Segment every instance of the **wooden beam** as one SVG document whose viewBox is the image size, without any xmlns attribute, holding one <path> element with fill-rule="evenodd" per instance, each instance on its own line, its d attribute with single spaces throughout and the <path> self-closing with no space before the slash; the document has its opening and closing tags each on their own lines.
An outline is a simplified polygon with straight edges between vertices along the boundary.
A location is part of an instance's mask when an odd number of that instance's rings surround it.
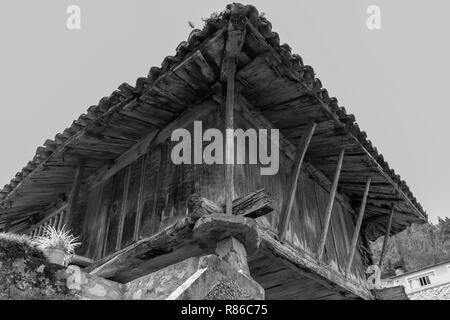
<svg viewBox="0 0 450 320">
<path fill-rule="evenodd" d="M 279 222 L 278 230 L 279 234 L 279 240 L 283 243 L 286 233 L 288 224 L 291 214 L 296 194 L 297 189 L 298 181 L 300 174 L 303 161 L 308 147 L 317 125 L 313 120 L 308 126 L 303 135 L 297 149 L 294 161 L 294 166 L 293 171 L 288 182 L 287 189 L 286 188 L 287 201 L 284 201 L 282 210 Z"/>
<path fill-rule="evenodd" d="M 149 133 L 133 146 L 116 159 L 113 164 L 105 165 L 90 176 L 87 180 L 91 188 L 108 179 L 143 155 L 145 154 L 155 146 L 160 144 L 170 138 L 173 131 L 179 128 L 183 128 L 211 112 L 218 104 L 212 99 L 207 99 L 190 108 L 189 108 L 178 117 L 172 121 L 165 127 L 158 131 L 156 130 Z"/>
<path fill-rule="evenodd" d="M 193 194 L 188 201 L 188 213 L 184 218 L 175 222 L 151 237 L 145 238 L 114 253 L 94 263 L 85 270 L 92 274 L 124 283 L 184 260 L 190 257 L 212 253 L 211 248 L 199 244 L 199 240 L 193 236 L 193 230 L 196 223 L 202 216 L 213 214 L 223 214 L 223 208 L 215 203 L 209 200 Z M 232 202 L 236 205 L 237 215 L 246 212 L 247 216 L 253 216 L 251 208 L 256 211 L 260 209 L 254 206 L 254 202 L 247 202 L 247 206 L 239 198 Z M 253 197 L 245 196 L 244 199 L 248 199 Z"/>
<path fill-rule="evenodd" d="M 120 214 L 116 241 L 115 250 L 120 250 L 121 246 L 122 238 L 123 234 L 124 224 L 126 212 L 127 202 L 129 189 L 131 173 L 131 166 L 128 166 L 126 171 L 125 178 L 123 193 Z"/>
<path fill-rule="evenodd" d="M 95 182 L 91 184 L 93 186 L 105 181 L 113 176 L 117 173 L 124 168 L 129 165 L 137 159 L 148 152 L 149 147 L 156 137 L 159 131 L 155 130 L 148 134 L 142 139 L 138 142 L 132 147 L 121 155 L 114 161 L 112 165 L 106 166 L 100 169 L 99 173 L 99 177 Z"/>
<path fill-rule="evenodd" d="M 71 216 L 73 215 L 76 209 L 83 174 L 84 168 L 84 160 L 80 161 L 76 169 L 73 182 L 72 189 L 70 193 L 69 198 L 67 205 L 67 210 L 64 217 L 64 225 L 67 225 Z"/>
<path fill-rule="evenodd" d="M 242 94 L 237 94 L 236 99 L 238 103 L 238 113 L 255 128 L 259 128 L 276 129 L 274 125 L 251 104 L 247 100 Z M 328 192 L 330 192 L 332 183 L 324 174 L 305 160 L 303 166 L 312 179 Z M 294 161 L 296 152 L 296 147 L 284 135 L 280 130 L 279 135 L 279 143 L 275 146 L 280 149 L 289 160 Z M 346 195 L 336 192 L 336 198 L 345 209 L 352 213 L 356 214 L 350 204 L 350 200 Z"/>
<path fill-rule="evenodd" d="M 225 120 L 225 194 L 226 214 L 232 215 L 232 204 L 234 196 L 234 119 L 235 97 L 235 88 L 236 72 L 238 56 L 242 48 L 244 41 L 246 29 L 236 21 L 231 19 L 228 26 L 228 35 L 225 46 L 225 56 L 224 58 L 222 74 L 225 73 L 226 83 L 226 91 Z"/>
<path fill-rule="evenodd" d="M 325 213 L 325 220 L 320 240 L 318 250 L 318 260 L 320 261 L 322 258 L 325 246 L 329 226 L 331 219 L 331 215 L 338 184 L 340 173 L 342 166 L 345 151 L 343 148 L 340 152 L 336 169 L 330 193 L 328 202 Z"/>
<path fill-rule="evenodd" d="M 418 217 L 424 221 L 426 221 L 426 217 L 422 213 L 414 204 L 411 200 L 403 191 L 396 182 L 394 182 L 391 176 L 382 168 L 378 162 L 369 152 L 359 140 L 353 133 L 349 131 L 345 135 L 352 139 L 365 154 L 368 164 L 378 172 L 394 188 L 405 202 L 409 205 L 412 210 L 416 215 Z M 332 110 L 328 104 L 314 94 L 315 97 L 318 102 L 320 107 L 331 121 L 333 121 L 336 126 L 343 129 L 348 130 L 348 126 L 347 126 L 340 120 L 335 111 Z M 252 34 L 255 34 L 260 40 L 261 44 L 267 47 L 267 50 L 271 51 L 278 59 L 281 59 L 280 55 L 270 46 L 268 46 L 266 40 L 260 33 L 252 24 L 248 24 L 248 27 Z M 303 81 L 297 80 L 302 87 L 306 87 Z M 289 73 L 289 71 L 287 68 L 282 71 Z M 296 76 L 292 77 L 296 79 Z"/>
<path fill-rule="evenodd" d="M 367 290 L 363 284 L 352 279 L 347 278 L 330 266 L 319 262 L 309 252 L 293 247 L 287 242 L 282 243 L 276 240 L 275 235 L 270 231 L 259 226 L 259 233 L 261 237 L 261 241 L 260 250 L 273 256 L 273 257 L 301 275 L 313 280 L 327 288 L 337 293 L 350 296 L 355 295 L 364 299 L 371 300 L 372 296 L 369 290 Z"/>
<path fill-rule="evenodd" d="M 143 158 L 142 161 L 140 171 L 140 181 L 138 198 L 137 207 L 134 230 L 133 235 L 133 240 L 138 242 L 140 226 L 141 218 L 144 206 L 144 201 L 145 183 L 146 167 L 147 161 L 149 157 L 147 153 Z"/>
<path fill-rule="evenodd" d="M 371 178 L 369 176 L 366 182 L 366 183 L 366 184 L 364 193 L 357 220 L 352 240 L 350 249 L 349 256 L 346 268 L 346 275 L 349 275 L 352 266 L 354 255 L 356 248 L 362 223 L 363 218 L 365 210 L 366 204 L 371 182 Z"/>
<path fill-rule="evenodd" d="M 233 215 L 237 215 L 249 218 L 255 219 L 261 216 L 265 215 L 274 211 L 273 201 L 265 192 L 263 188 L 259 190 L 234 200 L 233 203 Z"/>
<path fill-rule="evenodd" d="M 393 217 L 395 212 L 395 207 L 396 206 L 392 205 L 391 212 L 388 219 L 388 225 L 386 231 L 386 232 L 383 243 L 382 249 L 378 266 L 380 266 L 379 267 L 381 271 L 383 259 L 387 249 L 387 245 L 389 240 Z"/>
</svg>

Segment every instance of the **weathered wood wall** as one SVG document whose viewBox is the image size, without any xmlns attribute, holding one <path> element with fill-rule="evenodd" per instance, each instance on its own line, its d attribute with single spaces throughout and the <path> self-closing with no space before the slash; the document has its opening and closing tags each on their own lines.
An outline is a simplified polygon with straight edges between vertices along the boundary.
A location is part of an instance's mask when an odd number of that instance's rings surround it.
<svg viewBox="0 0 450 320">
<path fill-rule="evenodd" d="M 287 228 L 286 241 L 295 247 L 308 252 L 313 255 L 317 253 L 324 220 L 325 211 L 328 200 L 329 192 L 316 182 L 306 171 L 302 169 L 296 194 L 296 199 L 291 217 Z M 268 215 L 258 218 L 259 222 L 276 233 L 283 202 L 286 198 L 286 184 L 293 165 L 291 160 L 280 150 L 280 166 L 277 176 L 260 176 L 260 165 L 235 165 L 235 196 L 239 197 L 263 188 L 274 198 L 274 206 L 277 210 L 277 214 Z M 325 248 L 324 261 L 330 264 L 339 272 L 345 272 L 351 240 L 355 226 L 352 213 L 347 208 L 351 206 L 348 202 L 345 206 L 337 198 L 334 203 L 330 227 L 328 234 Z M 365 265 L 361 257 L 360 249 L 356 251 L 351 274 L 357 279 L 365 279 L 364 273 Z M 236 127 L 247 129 L 252 127 L 238 115 L 236 119 Z"/>
<path fill-rule="evenodd" d="M 123 218 L 123 228 L 120 249 L 133 242 L 139 197 L 142 202 L 142 211 L 138 225 L 138 239 L 149 237 L 186 215 L 186 202 L 191 194 L 196 193 L 217 203 L 224 204 L 224 167 L 220 165 L 174 165 L 170 158 L 171 149 L 175 142 L 168 141 L 157 146 L 109 179 L 91 188 L 84 199 L 80 201 L 85 211 L 83 222 L 75 218 L 77 224 L 81 225 L 79 233 L 84 244 L 78 253 L 94 259 L 106 256 L 117 250 L 117 239 L 120 228 L 121 214 Z M 328 199 L 328 191 L 311 178 L 306 171 L 302 170 L 292 215 L 288 225 L 286 239 L 291 245 L 314 255 L 317 251 L 319 239 L 322 230 L 326 204 Z M 280 151 L 280 169 L 275 176 L 260 176 L 260 165 L 235 165 L 234 174 L 235 197 L 243 196 L 262 188 L 272 195 L 277 212 L 270 215 L 258 218 L 258 222 L 276 232 L 279 216 L 285 196 L 285 186 L 293 162 Z M 348 256 L 348 252 L 354 229 L 352 214 L 340 201 L 335 201 L 330 228 L 326 244 L 324 260 L 340 272 L 344 272 Z M 214 112 L 203 118 L 203 131 L 210 127 L 221 128 L 223 121 L 219 112 Z M 364 279 L 364 265 L 359 252 L 356 252 L 351 276 Z M 249 129 L 250 125 L 236 114 L 236 128 Z M 193 134 L 193 125 L 186 128 Z"/>
<path fill-rule="evenodd" d="M 196 193 L 220 204 L 224 201 L 223 182 L 224 173 L 222 165 L 175 165 L 171 160 L 171 151 L 176 142 L 167 141 L 152 149 L 146 154 L 105 181 L 90 188 L 78 206 L 83 207 L 85 211 L 83 222 L 79 219 L 72 219 L 71 228 L 80 234 L 83 245 L 77 253 L 95 259 L 101 258 L 116 251 L 117 238 L 120 228 L 120 218 L 123 214 L 123 228 L 120 249 L 133 242 L 135 225 L 138 214 L 138 201 L 141 191 L 142 211 L 138 224 L 138 229 L 137 239 L 149 237 L 185 216 L 187 207 L 186 202 L 192 194 Z M 211 127 L 217 128 L 221 122 L 220 113 L 211 113 L 202 119 L 203 131 Z M 193 136 L 193 124 L 187 128 Z"/>
</svg>

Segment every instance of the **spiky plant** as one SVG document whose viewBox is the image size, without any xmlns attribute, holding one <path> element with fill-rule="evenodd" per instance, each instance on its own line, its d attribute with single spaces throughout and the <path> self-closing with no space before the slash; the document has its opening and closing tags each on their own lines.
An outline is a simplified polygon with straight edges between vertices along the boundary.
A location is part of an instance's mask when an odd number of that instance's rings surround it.
<svg viewBox="0 0 450 320">
<path fill-rule="evenodd" d="M 70 231 L 66 230 L 64 225 L 60 230 L 56 229 L 52 226 L 46 226 L 43 231 L 43 235 L 34 237 L 32 240 L 37 246 L 45 250 L 56 248 L 62 249 L 66 254 L 66 255 L 70 255 L 74 254 L 74 249 L 82 243 L 75 241 L 79 238 L 71 234 Z"/>
</svg>

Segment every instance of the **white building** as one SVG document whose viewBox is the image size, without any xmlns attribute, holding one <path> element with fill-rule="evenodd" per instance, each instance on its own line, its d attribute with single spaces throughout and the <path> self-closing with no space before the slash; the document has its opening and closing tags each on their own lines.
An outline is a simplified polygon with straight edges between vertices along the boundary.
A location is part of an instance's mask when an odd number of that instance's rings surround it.
<svg viewBox="0 0 450 320">
<path fill-rule="evenodd" d="M 391 278 L 389 282 L 395 285 L 403 285 L 408 296 L 412 300 L 450 300 L 450 261 L 439 263 L 439 264 L 411 272 L 400 274 Z"/>
</svg>

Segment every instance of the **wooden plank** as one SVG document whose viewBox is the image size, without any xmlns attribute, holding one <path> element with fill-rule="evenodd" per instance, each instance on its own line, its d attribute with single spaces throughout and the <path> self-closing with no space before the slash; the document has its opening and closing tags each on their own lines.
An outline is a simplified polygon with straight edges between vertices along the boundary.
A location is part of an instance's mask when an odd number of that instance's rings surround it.
<svg viewBox="0 0 450 320">
<path fill-rule="evenodd" d="M 340 173 L 342 166 L 345 151 L 343 148 L 340 153 L 335 173 L 331 190 L 327 206 L 325 213 L 325 219 L 321 237 L 320 240 L 318 250 L 318 260 L 321 261 L 325 246 L 328 230 L 331 218 L 331 214 L 337 189 L 339 178 Z"/>
<path fill-rule="evenodd" d="M 395 212 L 395 208 L 393 204 L 392 207 L 391 212 L 389 216 L 388 225 L 384 239 L 382 249 L 378 266 L 380 266 L 379 267 L 381 271 L 383 259 L 387 249 L 387 245 L 389 240 L 392 224 L 393 217 Z"/>
<path fill-rule="evenodd" d="M 131 173 L 131 165 L 127 167 L 125 175 L 125 179 L 124 183 L 122 201 L 120 211 L 120 216 L 118 226 L 116 243 L 115 248 L 117 250 L 121 249 L 121 245 L 123 233 L 126 207 L 127 203 L 129 189 Z"/>
<path fill-rule="evenodd" d="M 340 273 L 326 265 L 320 263 L 311 255 L 306 252 L 293 248 L 287 243 L 282 243 L 276 240 L 274 235 L 264 229 L 260 228 L 259 233 L 261 237 L 261 241 L 260 250 L 267 254 L 274 256 L 274 258 L 283 263 L 288 267 L 302 275 L 319 283 L 332 291 L 351 297 L 357 296 L 369 300 L 373 298 L 369 290 L 360 284 L 353 281 L 345 277 Z"/>
<path fill-rule="evenodd" d="M 69 220 L 72 216 L 75 213 L 79 195 L 80 188 L 82 180 L 84 167 L 84 161 L 81 161 L 78 165 L 74 176 L 72 189 L 70 193 L 69 198 L 67 205 L 67 209 L 66 213 L 64 217 L 64 225 L 68 224 Z"/>
<path fill-rule="evenodd" d="M 213 108 L 218 104 L 211 99 L 203 101 L 191 108 L 189 108 L 178 117 L 172 121 L 159 131 L 153 131 L 149 133 L 133 146 L 114 161 L 113 164 L 106 165 L 97 171 L 87 179 L 91 187 L 92 187 L 108 179 L 140 157 L 144 155 L 155 146 L 162 143 L 167 140 L 175 129 L 186 127 L 194 121 L 211 112 Z"/>
<path fill-rule="evenodd" d="M 107 214 L 108 219 L 107 226 L 107 235 L 105 243 L 105 254 L 108 255 L 112 253 L 116 250 L 116 245 L 117 243 L 119 223 L 121 215 L 122 203 L 127 199 L 123 199 L 126 171 L 122 170 L 112 177 L 113 184 L 111 194 L 108 195 L 110 198 L 108 205 Z"/>
<path fill-rule="evenodd" d="M 146 164 L 148 160 L 148 154 L 146 154 L 143 158 L 141 163 L 140 176 L 140 181 L 138 199 L 136 216 L 135 221 L 135 223 L 133 235 L 133 241 L 137 241 L 139 237 L 139 233 L 142 214 L 144 206 L 144 200 L 145 184 L 146 168 Z"/>
<path fill-rule="evenodd" d="M 141 240 L 96 262 L 86 270 L 92 274 L 121 282 L 126 282 L 144 275 L 155 271 L 193 256 L 209 253 L 212 248 L 206 248 L 203 246 L 199 246 L 199 240 L 193 237 L 193 229 L 197 220 L 206 215 L 213 214 L 222 213 L 224 208 L 211 201 L 194 194 L 189 199 L 187 205 L 187 214 L 183 219 L 179 220 L 152 236 Z M 242 205 L 236 214 L 243 210 L 252 216 L 251 210 L 245 209 L 244 202 L 236 198 L 235 203 L 237 208 Z M 252 202 L 247 202 L 248 209 L 254 207 Z M 247 196 L 245 199 L 252 198 Z"/>
<path fill-rule="evenodd" d="M 256 219 L 257 218 L 265 215 L 274 211 L 274 208 L 272 202 L 274 201 L 264 192 L 264 188 L 255 192 L 251 193 L 247 195 L 234 200 L 232 206 L 232 211 L 234 215 L 239 215 L 244 217 Z"/>
<path fill-rule="evenodd" d="M 286 233 L 287 224 L 290 218 L 297 190 L 298 181 L 300 174 L 303 161 L 310 142 L 316 128 L 316 124 L 313 120 L 309 125 L 307 129 L 304 133 L 301 141 L 297 149 L 296 155 L 294 161 L 294 166 L 293 171 L 290 177 L 286 191 L 288 196 L 287 201 L 284 202 L 283 207 L 280 218 L 278 227 L 279 237 L 280 241 L 284 241 Z"/>
<path fill-rule="evenodd" d="M 110 165 L 105 166 L 95 173 L 95 176 L 88 178 L 88 180 L 95 180 L 91 182 L 91 187 L 93 187 L 96 185 L 105 181 L 127 166 L 129 165 L 141 156 L 147 153 L 150 146 L 158 134 L 158 130 L 154 130 L 148 134 L 132 147 L 117 158 L 114 162 L 112 166 Z"/>
<path fill-rule="evenodd" d="M 238 113 L 255 128 L 276 129 L 274 125 L 266 118 L 251 104 L 240 94 L 237 94 L 236 99 L 238 103 Z M 313 179 L 326 190 L 330 192 L 332 183 L 329 180 L 321 171 L 317 170 L 314 166 L 305 161 L 303 166 Z M 295 159 L 295 155 L 296 147 L 280 132 L 279 143 L 276 147 L 286 155 L 286 157 L 292 161 Z M 353 213 L 353 209 L 349 204 L 348 198 L 343 194 L 336 192 L 336 199 L 348 210 Z"/>
<path fill-rule="evenodd" d="M 367 180 L 365 189 L 356 224 L 351 244 L 346 270 L 346 275 L 349 275 L 352 265 L 355 252 L 359 236 L 362 222 L 365 210 L 366 203 L 370 187 L 371 181 L 371 180 L 370 176 Z"/>
</svg>

